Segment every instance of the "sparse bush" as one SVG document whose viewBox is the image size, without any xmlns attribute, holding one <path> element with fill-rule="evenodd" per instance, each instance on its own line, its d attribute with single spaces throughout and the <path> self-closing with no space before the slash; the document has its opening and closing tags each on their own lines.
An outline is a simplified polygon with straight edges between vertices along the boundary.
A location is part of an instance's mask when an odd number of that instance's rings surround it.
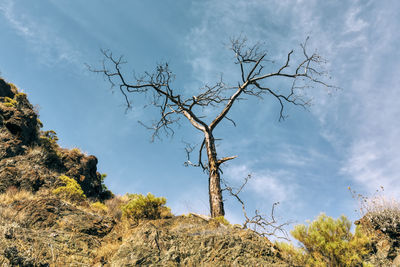
<svg viewBox="0 0 400 267">
<path fill-rule="evenodd" d="M 107 213 L 108 209 L 108 207 L 104 204 L 98 201 L 97 202 L 91 203 L 90 206 L 92 209 L 98 212 Z"/>
<path fill-rule="evenodd" d="M 80 185 L 74 179 L 64 175 L 62 175 L 58 177 L 62 182 L 64 185 L 57 188 L 52 191 L 54 194 L 59 196 L 63 198 L 64 199 L 72 201 L 78 201 L 76 202 L 82 201 L 86 199 L 86 197 Z"/>
<path fill-rule="evenodd" d="M 392 238 L 400 237 L 400 202 L 394 199 L 390 199 L 384 196 L 384 189 L 382 186 L 380 190 L 376 190 L 374 195 L 370 197 L 358 194 L 349 187 L 350 192 L 351 192 L 354 199 L 358 200 L 359 204 L 359 212 L 361 217 L 368 226 L 374 230 L 379 230 Z"/>
<path fill-rule="evenodd" d="M 230 226 L 230 224 L 228 220 L 224 218 L 226 217 L 223 216 L 219 216 L 212 219 L 215 221 L 217 221 L 217 222 L 226 226 Z"/>
<path fill-rule="evenodd" d="M 71 149 L 70 152 L 70 153 L 78 155 L 83 154 L 79 148 L 75 147 Z"/>
<path fill-rule="evenodd" d="M 108 214 L 117 220 L 121 220 L 122 216 L 122 212 L 121 207 L 122 205 L 127 203 L 128 200 L 124 201 L 121 196 L 116 196 L 112 198 L 105 201 L 105 204 L 108 209 Z"/>
<path fill-rule="evenodd" d="M 56 132 L 52 130 L 48 130 L 50 131 L 41 131 L 39 138 L 41 145 L 48 151 L 53 151 L 57 148 L 58 144 L 57 145 L 58 138 Z"/>
<path fill-rule="evenodd" d="M 156 197 L 150 193 L 148 193 L 147 196 L 140 194 L 127 194 L 129 201 L 127 204 L 120 206 L 124 217 L 131 218 L 135 220 L 146 219 L 158 219 L 164 217 L 171 214 L 169 208 L 164 206 L 166 203 L 166 199 L 163 197 Z"/>
<path fill-rule="evenodd" d="M 54 162 L 58 161 L 61 156 L 61 155 L 58 148 L 58 143 L 57 145 L 58 138 L 56 132 L 52 130 L 48 130 L 50 131 L 41 131 L 40 133 L 39 140 L 42 147 L 46 150 L 48 154 L 48 159 L 46 160 L 50 162 Z"/>
<path fill-rule="evenodd" d="M 43 131 L 41 134 L 41 136 L 48 139 L 49 141 L 50 142 L 54 144 L 59 140 L 57 136 L 57 133 L 53 130 L 49 130 L 47 131 Z"/>
<path fill-rule="evenodd" d="M 304 253 L 293 248 L 287 248 L 286 253 L 291 254 L 293 259 L 306 261 L 298 265 L 304 264 L 308 266 L 369 266 L 364 261 L 365 257 L 369 255 L 370 251 L 370 240 L 368 236 L 364 234 L 357 227 L 354 235 L 350 231 L 351 227 L 351 223 L 344 215 L 336 220 L 321 213 L 318 218 L 309 224 L 309 226 L 301 225 L 297 225 L 293 231 L 291 231 L 292 236 L 302 243 Z M 304 259 L 302 255 L 305 255 Z"/>
</svg>

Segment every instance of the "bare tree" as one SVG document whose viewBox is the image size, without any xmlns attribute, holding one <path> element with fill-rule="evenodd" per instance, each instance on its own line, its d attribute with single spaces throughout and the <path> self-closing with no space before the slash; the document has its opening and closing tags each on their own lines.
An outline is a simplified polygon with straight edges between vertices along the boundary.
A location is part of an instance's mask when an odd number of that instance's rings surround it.
<svg viewBox="0 0 400 267">
<path fill-rule="evenodd" d="M 284 119 L 284 104 L 289 103 L 306 108 L 309 104 L 309 100 L 303 93 L 306 88 L 314 84 L 331 87 L 322 80 L 326 73 L 321 70 L 321 64 L 325 61 L 316 53 L 308 54 L 306 47 L 307 40 L 301 46 L 301 55 L 291 67 L 294 50 L 289 52 L 281 65 L 271 72 L 266 72 L 265 64 L 272 63 L 265 58 L 267 54 L 260 43 L 248 46 L 245 38 L 240 37 L 232 40 L 230 48 L 235 56 L 234 62 L 240 70 L 240 76 L 235 86 L 230 86 L 224 82 L 222 78 L 212 86 L 206 85 L 194 96 L 186 96 L 178 89 L 173 87 L 174 76 L 167 63 L 157 65 L 154 72 L 146 72 L 140 76 L 134 75 L 133 82 L 129 81 L 126 75 L 122 71 L 122 65 L 125 63 L 121 57 L 114 57 L 112 53 L 106 50 L 101 50 L 105 58 L 101 69 L 91 69 L 91 71 L 103 74 L 113 87 L 117 86 L 124 97 L 128 108 L 132 105 L 127 95 L 150 94 L 149 103 L 158 109 L 160 113 L 159 118 L 150 126 L 145 126 L 153 131 L 152 140 L 162 132 L 167 135 L 174 135 L 173 126 L 181 117 L 185 118 L 198 130 L 203 134 L 204 138 L 198 150 L 197 164 L 190 161 L 190 153 L 194 150 L 194 146 L 188 146 L 187 150 L 188 158 L 186 165 L 200 166 L 209 176 L 209 197 L 211 217 L 224 216 L 224 209 L 221 186 L 221 164 L 237 157 L 235 156 L 217 157 L 216 142 L 213 132 L 223 119 L 236 123 L 228 117 L 228 113 L 236 102 L 243 96 L 261 97 L 265 94 L 272 96 L 279 102 L 280 106 L 279 120 Z M 281 77 L 292 81 L 290 88 L 271 88 L 266 85 L 266 81 L 276 77 Z M 205 107 L 214 108 L 217 114 L 215 117 L 209 118 L 203 113 Z M 203 162 L 203 150 L 207 155 L 206 162 Z"/>
</svg>

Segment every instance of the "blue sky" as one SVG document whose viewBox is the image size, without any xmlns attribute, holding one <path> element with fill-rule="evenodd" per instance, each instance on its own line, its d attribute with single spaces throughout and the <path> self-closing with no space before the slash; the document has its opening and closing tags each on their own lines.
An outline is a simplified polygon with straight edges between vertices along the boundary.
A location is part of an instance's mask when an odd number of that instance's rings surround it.
<svg viewBox="0 0 400 267">
<path fill-rule="evenodd" d="M 117 92 L 113 93 L 102 77 L 88 71 L 85 65 L 100 66 L 102 48 L 110 49 L 116 55 L 123 54 L 128 62 L 125 66 L 126 73 L 152 70 L 157 63 L 167 61 L 176 75 L 175 86 L 187 92 L 195 91 L 205 83 L 215 82 L 222 72 L 227 83 L 236 84 L 239 79 L 231 54 L 226 48 L 230 38 L 243 33 L 251 41 L 264 41 L 271 59 L 282 62 L 291 49 L 298 49 L 307 36 L 311 37 L 309 48 L 316 51 L 328 60 L 326 67 L 331 73 L 333 84 L 343 89 L 331 91 L 317 87 L 309 90 L 308 95 L 313 98 L 313 105 L 308 111 L 287 105 L 288 120 L 279 123 L 279 105 L 272 99 L 267 97 L 263 100 L 251 99 L 238 103 L 230 116 L 236 120 L 237 128 L 226 122 L 215 134 L 223 139 L 218 146 L 221 156 L 236 155 L 240 156 L 224 167 L 224 178 L 236 186 L 249 173 L 252 177 L 242 196 L 248 204 L 249 211 L 256 209 L 268 213 L 273 202 L 279 201 L 278 218 L 302 223 L 307 219 L 314 219 L 321 211 L 335 218 L 345 213 L 352 220 L 358 219 L 354 210 L 357 206 L 347 189 L 348 185 L 365 194 L 370 194 L 383 185 L 386 195 L 396 197 L 400 191 L 400 122 L 400 74 L 400 21 L 397 12 L 400 8 L 399 1 L 272 1 L 249 0 L 227 1 L 148 1 L 72 0 L 0 0 L 0 70 L 3 77 L 28 93 L 31 102 L 40 106 L 40 116 L 46 128 L 57 131 L 62 147 L 77 147 L 99 158 L 98 171 L 109 174 L 106 183 L 115 194 L 151 192 L 167 198 L 168 204 L 176 214 L 191 212 L 208 214 L 207 177 L 200 169 L 184 167 L 185 155 L 183 142 L 199 142 L 202 136 L 183 120 L 174 137 L 149 143 L 151 134 L 136 122 L 154 120 L 154 112 L 143 108 L 143 103 L 133 101 L 134 109 L 126 114 L 122 96 Z M 243 220 L 240 207 L 235 200 L 227 196 L 226 208 L 228 220 L 238 223 Z"/>
</svg>

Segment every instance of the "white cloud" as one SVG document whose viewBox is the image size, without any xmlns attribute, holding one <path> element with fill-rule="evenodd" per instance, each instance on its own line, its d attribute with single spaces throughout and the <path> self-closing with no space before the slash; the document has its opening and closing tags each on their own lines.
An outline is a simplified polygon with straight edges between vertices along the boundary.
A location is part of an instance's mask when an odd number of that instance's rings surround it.
<svg viewBox="0 0 400 267">
<path fill-rule="evenodd" d="M 345 17 L 346 17 L 346 24 L 345 22 L 346 28 L 345 33 L 354 32 L 358 32 L 364 29 L 368 26 L 368 23 L 366 21 L 359 17 L 359 16 L 361 9 L 360 7 L 357 7 L 349 9 Z"/>
<path fill-rule="evenodd" d="M 82 69 L 83 66 L 80 60 L 81 56 L 78 50 L 74 48 L 68 40 L 60 34 L 61 33 L 52 27 L 51 23 L 46 23 L 34 17 L 26 12 L 21 8 L 16 6 L 14 1 L 10 0 L 5 0 L 0 3 L 0 12 L 12 28 L 29 43 L 29 47 L 35 51 L 40 62 L 47 65 L 54 65 L 62 62 L 76 65 Z"/>
<path fill-rule="evenodd" d="M 255 197 L 275 202 L 277 201 L 282 202 L 295 199 L 296 185 L 293 180 L 293 174 L 287 171 L 254 170 L 248 165 L 237 165 L 229 168 L 225 171 L 224 177 L 227 177 L 228 182 L 232 181 L 232 183 L 238 185 L 243 183 L 245 177 L 251 174 L 251 178 L 248 182 L 246 189 L 257 195 Z"/>
</svg>

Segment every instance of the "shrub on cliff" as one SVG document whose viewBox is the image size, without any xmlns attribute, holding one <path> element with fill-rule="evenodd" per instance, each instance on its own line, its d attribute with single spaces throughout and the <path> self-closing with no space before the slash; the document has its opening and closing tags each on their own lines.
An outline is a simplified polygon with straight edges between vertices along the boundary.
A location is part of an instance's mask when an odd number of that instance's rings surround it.
<svg viewBox="0 0 400 267">
<path fill-rule="evenodd" d="M 378 230 L 393 239 L 400 237 L 400 202 L 395 199 L 391 199 L 384 195 L 384 189 L 382 186 L 380 190 L 376 190 L 374 195 L 370 196 L 365 196 L 354 191 L 349 188 L 350 192 L 351 192 L 354 199 L 358 200 L 359 204 L 359 210 L 362 223 L 366 226 L 372 229 L 368 230 Z"/>
<path fill-rule="evenodd" d="M 127 194 L 129 200 L 127 204 L 120 206 L 124 217 L 131 218 L 135 220 L 146 219 L 158 219 L 164 217 L 170 216 L 170 209 L 164 206 L 166 203 L 166 199 L 163 197 L 156 197 L 152 194 L 148 192 L 147 196 L 140 194 Z"/>
<path fill-rule="evenodd" d="M 298 249 L 288 245 L 286 246 L 281 244 L 280 248 L 287 257 L 292 259 L 294 265 L 319 266 L 369 266 L 364 260 L 370 253 L 370 239 L 357 228 L 354 235 L 351 232 L 351 223 L 344 215 L 336 220 L 321 213 L 313 222 L 308 225 L 297 225 L 291 233 L 294 238 L 301 242 L 302 248 Z"/>
<path fill-rule="evenodd" d="M 72 201 L 82 201 L 86 199 L 86 197 L 80 185 L 73 179 L 67 176 L 63 175 L 62 175 L 58 177 L 64 185 L 57 188 L 53 190 L 54 194 L 59 196 L 64 199 Z"/>
<path fill-rule="evenodd" d="M 58 137 L 57 136 L 56 132 L 52 130 L 48 130 L 50 131 L 42 131 L 40 137 L 41 144 L 48 149 L 51 149 L 57 146 Z"/>
<path fill-rule="evenodd" d="M 16 107 L 17 103 L 18 102 L 14 99 L 9 97 L 4 97 L 3 100 L 3 104 L 8 107 Z"/>
</svg>

